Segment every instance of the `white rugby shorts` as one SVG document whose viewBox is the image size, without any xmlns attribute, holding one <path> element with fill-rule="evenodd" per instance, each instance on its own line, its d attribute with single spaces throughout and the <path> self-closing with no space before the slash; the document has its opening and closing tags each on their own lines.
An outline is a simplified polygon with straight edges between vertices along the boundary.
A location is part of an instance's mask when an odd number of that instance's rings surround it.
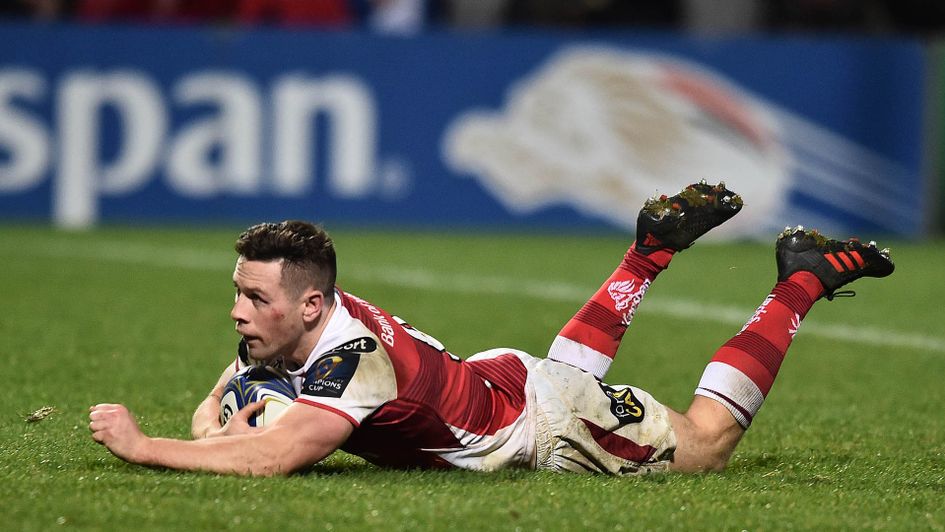
<svg viewBox="0 0 945 532">
<path fill-rule="evenodd" d="M 529 368 L 529 383 L 534 393 L 532 406 L 535 414 L 536 468 L 572 472 L 595 472 L 619 475 L 639 475 L 667 470 L 676 446 L 676 437 L 671 425 L 667 408 L 641 389 L 625 385 L 608 385 L 599 381 L 591 374 L 563 363 L 551 360 L 533 358 Z"/>
</svg>

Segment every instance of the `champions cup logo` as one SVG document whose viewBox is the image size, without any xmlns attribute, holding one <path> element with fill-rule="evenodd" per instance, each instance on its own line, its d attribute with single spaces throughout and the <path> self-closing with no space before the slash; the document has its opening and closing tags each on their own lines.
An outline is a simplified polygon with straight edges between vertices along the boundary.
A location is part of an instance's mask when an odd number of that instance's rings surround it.
<svg viewBox="0 0 945 532">
<path fill-rule="evenodd" d="M 655 193 L 676 190 L 699 178 L 723 180 L 752 206 L 708 235 L 708 239 L 741 235 L 765 236 L 796 219 L 811 219 L 815 214 L 791 196 L 794 190 L 818 190 L 818 200 L 831 208 L 816 211 L 821 230 L 842 230 L 844 210 L 857 203 L 875 204 L 882 211 L 858 212 L 880 227 L 907 232 L 916 225 L 912 215 L 894 211 L 886 197 L 904 195 L 895 185 L 893 175 L 902 175 L 907 170 L 801 117 L 765 101 L 700 65 L 668 56 L 601 47 L 572 47 L 556 54 L 535 73 L 517 83 L 509 92 L 504 107 L 500 111 L 476 110 L 463 114 L 450 125 L 443 142 L 444 157 L 455 170 L 471 174 L 512 212 L 527 214 L 552 205 L 567 205 L 584 214 L 627 228 L 635 227 L 638 206 Z"/>
<path fill-rule="evenodd" d="M 360 353 L 334 351 L 338 354 L 329 353 L 317 362 L 307 373 L 302 385 L 302 393 L 307 395 L 323 397 L 341 397 L 345 389 L 352 379 L 360 361 Z"/>
<path fill-rule="evenodd" d="M 316 380 L 322 380 L 331 377 L 333 372 L 344 359 L 339 356 L 331 356 L 319 361 L 314 371 L 314 376 Z"/>
</svg>

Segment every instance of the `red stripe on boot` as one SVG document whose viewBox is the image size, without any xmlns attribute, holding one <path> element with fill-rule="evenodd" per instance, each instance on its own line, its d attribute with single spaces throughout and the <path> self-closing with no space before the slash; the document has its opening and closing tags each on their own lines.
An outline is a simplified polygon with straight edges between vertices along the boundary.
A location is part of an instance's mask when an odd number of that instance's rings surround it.
<svg viewBox="0 0 945 532">
<path fill-rule="evenodd" d="M 858 266 L 858 268 L 864 268 L 865 266 L 865 262 L 860 253 L 859 252 L 854 250 L 850 252 L 850 254 L 854 259 L 856 262 Z"/>
<path fill-rule="evenodd" d="M 846 270 L 844 268 L 835 256 L 831 253 L 827 253 L 823 255 L 827 261 L 833 266 L 835 270 L 842 273 Z"/>
<path fill-rule="evenodd" d="M 841 251 L 836 254 L 843 263 L 847 270 L 851 271 L 855 269 L 853 261 L 846 252 Z"/>
</svg>

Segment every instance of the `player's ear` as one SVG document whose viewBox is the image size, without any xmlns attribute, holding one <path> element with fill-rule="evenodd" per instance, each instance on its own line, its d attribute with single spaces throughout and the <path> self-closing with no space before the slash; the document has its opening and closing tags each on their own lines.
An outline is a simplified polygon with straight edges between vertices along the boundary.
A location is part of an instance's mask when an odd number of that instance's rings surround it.
<svg viewBox="0 0 945 532">
<path fill-rule="evenodd" d="M 313 323 L 317 321 L 321 315 L 325 310 L 325 299 L 324 295 L 321 291 L 314 288 L 309 288 L 303 295 L 303 320 Z"/>
</svg>

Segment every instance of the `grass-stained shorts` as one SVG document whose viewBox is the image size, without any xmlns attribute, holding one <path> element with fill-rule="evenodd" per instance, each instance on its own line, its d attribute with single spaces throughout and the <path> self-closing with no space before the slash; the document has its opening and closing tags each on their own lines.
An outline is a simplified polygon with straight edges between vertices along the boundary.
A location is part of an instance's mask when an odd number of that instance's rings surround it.
<svg viewBox="0 0 945 532">
<path fill-rule="evenodd" d="M 667 470 L 676 446 L 676 437 L 671 425 L 667 408 L 641 389 L 625 385 L 609 385 L 596 380 L 593 375 L 563 363 L 545 359 L 533 359 L 527 363 L 529 371 L 529 387 L 535 396 L 529 397 L 535 417 L 536 469 L 577 472 L 599 472 L 619 475 L 642 474 Z"/>
</svg>

